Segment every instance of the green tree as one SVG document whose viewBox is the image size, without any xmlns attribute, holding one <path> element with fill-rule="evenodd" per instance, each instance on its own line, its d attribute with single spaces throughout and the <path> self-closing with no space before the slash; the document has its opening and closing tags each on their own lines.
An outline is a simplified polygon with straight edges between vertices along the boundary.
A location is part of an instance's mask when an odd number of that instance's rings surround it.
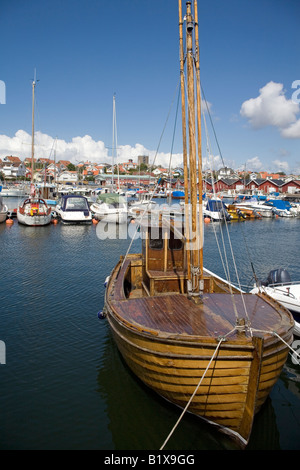
<svg viewBox="0 0 300 470">
<path fill-rule="evenodd" d="M 76 171 L 76 168 L 74 164 L 70 163 L 67 167 L 67 170 L 70 171 Z"/>
</svg>

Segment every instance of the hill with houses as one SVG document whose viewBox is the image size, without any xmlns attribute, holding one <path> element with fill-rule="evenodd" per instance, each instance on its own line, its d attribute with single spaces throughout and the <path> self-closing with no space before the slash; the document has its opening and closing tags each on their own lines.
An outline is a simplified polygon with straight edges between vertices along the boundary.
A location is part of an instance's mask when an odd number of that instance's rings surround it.
<svg viewBox="0 0 300 470">
<path fill-rule="evenodd" d="M 75 166 L 72 162 L 63 160 L 56 161 L 45 158 L 34 158 L 34 180 L 39 183 L 44 181 L 61 184 L 77 184 L 81 182 L 92 182 L 100 186 L 112 181 L 116 182 L 118 180 L 121 186 L 136 184 L 146 185 L 159 180 L 162 187 L 168 183 L 173 187 L 183 187 L 183 168 L 170 169 L 159 166 L 151 167 L 148 162 L 148 157 L 140 156 L 137 163 L 131 160 L 113 166 L 109 163 L 94 163 L 87 161 L 82 161 Z M 287 175 L 283 172 L 279 173 L 236 171 L 225 166 L 216 171 L 205 171 L 202 176 L 203 190 L 207 192 L 212 192 L 213 182 L 216 193 L 235 194 L 244 192 L 248 194 L 260 193 L 267 194 L 274 192 L 296 194 L 300 192 L 300 175 Z M 0 159 L 0 178 L 6 182 L 31 180 L 31 158 L 26 158 L 22 161 L 18 156 L 7 156 Z"/>
</svg>

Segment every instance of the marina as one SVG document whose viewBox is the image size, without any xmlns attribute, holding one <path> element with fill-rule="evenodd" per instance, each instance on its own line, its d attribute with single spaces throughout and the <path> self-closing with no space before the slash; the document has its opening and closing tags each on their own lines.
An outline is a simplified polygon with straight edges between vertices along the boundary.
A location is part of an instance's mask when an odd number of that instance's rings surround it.
<svg viewBox="0 0 300 470">
<path fill-rule="evenodd" d="M 1 285 L 1 339 L 6 345 L 6 365 L 1 365 L 2 387 L 1 414 L 3 418 L 0 441 L 2 449 L 145 449 L 158 449 L 178 419 L 179 410 L 160 399 L 132 375 L 115 348 L 106 320 L 98 320 L 98 311 L 103 309 L 105 291 L 104 283 L 119 258 L 128 248 L 132 238 L 104 239 L 97 236 L 97 225 L 80 226 L 60 224 L 34 228 L 23 226 L 15 222 L 12 226 L 0 225 L 1 259 L 8 259 Z M 259 279 L 264 279 L 267 272 L 280 266 L 286 268 L 294 280 L 300 280 L 298 259 L 299 233 L 299 219 L 277 217 L 228 224 L 243 286 L 254 286 L 253 274 L 249 264 L 249 255 Z M 247 449 L 299 449 L 300 427 L 300 382 L 299 369 L 290 354 L 282 372 L 267 401 L 255 419 L 251 436 Z M 170 443 L 170 448 L 179 450 L 236 449 L 235 444 L 187 413 L 174 434 Z M 204 262 L 207 268 L 224 277 L 219 265 L 215 232 L 219 233 L 221 224 L 205 224 Z M 132 252 L 139 252 L 141 239 L 133 241 Z"/>
</svg>

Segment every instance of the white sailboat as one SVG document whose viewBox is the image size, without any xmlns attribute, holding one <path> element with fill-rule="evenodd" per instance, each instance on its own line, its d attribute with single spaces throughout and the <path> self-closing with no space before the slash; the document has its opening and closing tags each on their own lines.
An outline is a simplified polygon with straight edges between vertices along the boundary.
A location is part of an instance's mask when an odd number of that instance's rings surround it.
<svg viewBox="0 0 300 470">
<path fill-rule="evenodd" d="M 99 194 L 95 203 L 92 204 L 90 208 L 96 219 L 106 222 L 119 224 L 127 222 L 128 215 L 127 200 L 123 196 L 119 194 L 119 168 L 118 170 L 118 188 L 117 192 L 112 191 L 109 193 Z M 117 136 L 116 119 L 116 115 L 115 94 L 113 97 L 113 135 L 112 158 L 112 189 L 114 186 L 114 158 L 117 147 Z"/>
<path fill-rule="evenodd" d="M 21 204 L 18 208 L 17 213 L 17 218 L 19 223 L 28 226 L 42 226 L 50 224 L 52 215 L 51 207 L 48 206 L 45 200 L 40 197 L 40 191 L 35 187 L 34 182 L 34 100 L 36 81 L 36 76 L 32 83 L 32 148 L 31 155 L 32 153 L 31 164 L 31 185 L 30 194 Z"/>
</svg>

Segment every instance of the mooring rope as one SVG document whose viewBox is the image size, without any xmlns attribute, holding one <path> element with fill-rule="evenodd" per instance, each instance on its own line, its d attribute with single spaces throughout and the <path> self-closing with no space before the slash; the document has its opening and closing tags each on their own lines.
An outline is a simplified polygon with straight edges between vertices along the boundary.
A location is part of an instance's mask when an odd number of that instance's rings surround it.
<svg viewBox="0 0 300 470">
<path fill-rule="evenodd" d="M 252 332 L 256 332 L 260 333 L 269 334 L 275 336 L 283 342 L 292 352 L 295 355 L 300 359 L 300 354 L 296 353 L 298 352 L 292 348 L 277 332 L 273 331 L 269 331 L 261 330 L 250 327 L 250 330 L 251 328 Z"/>
<path fill-rule="evenodd" d="M 165 446 L 173 434 L 183 417 L 191 403 L 201 385 L 203 380 L 213 361 L 220 347 L 222 342 L 226 340 L 226 337 L 233 333 L 235 331 L 240 331 L 243 329 L 249 328 L 251 337 L 253 332 L 257 332 L 261 333 L 268 334 L 275 336 L 279 339 L 300 359 L 300 354 L 297 353 L 279 334 L 274 331 L 268 331 L 256 329 L 250 327 L 246 325 L 240 326 L 236 325 L 235 328 L 220 338 L 217 346 L 212 357 L 211 358 L 201 378 L 194 391 L 182 412 L 177 421 L 170 432 L 163 444 L 159 450 L 163 450 Z"/>
<path fill-rule="evenodd" d="M 225 339 L 224 337 L 220 338 L 220 339 L 215 351 L 206 368 L 197 386 L 189 400 L 181 414 L 171 431 L 163 444 L 160 449 L 160 450 L 164 450 L 163 449 L 170 438 L 174 432 L 176 428 L 186 412 L 189 406 L 197 392 L 210 366 L 216 355 L 221 344 Z"/>
</svg>

